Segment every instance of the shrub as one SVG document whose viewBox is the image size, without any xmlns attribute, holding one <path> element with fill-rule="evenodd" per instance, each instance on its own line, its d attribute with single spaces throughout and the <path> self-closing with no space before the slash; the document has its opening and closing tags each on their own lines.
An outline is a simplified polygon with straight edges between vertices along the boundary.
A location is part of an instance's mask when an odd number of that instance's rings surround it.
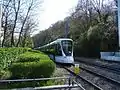
<svg viewBox="0 0 120 90">
<path fill-rule="evenodd" d="M 29 62 L 19 63 L 21 62 L 17 63 L 13 63 L 11 67 L 9 69 L 12 73 L 12 77 L 10 77 L 14 79 L 21 78 L 31 78 L 46 77 L 50 77 L 52 74 L 55 68 L 55 63 L 54 65 L 53 61 L 49 60 L 40 60 L 42 61 L 34 62 Z"/>
<path fill-rule="evenodd" d="M 31 49 L 27 51 L 38 53 L 43 53 L 38 50 L 35 50 Z"/>
<path fill-rule="evenodd" d="M 40 54 L 38 53 L 29 52 L 25 52 L 25 53 L 20 55 L 18 58 L 17 62 L 28 62 L 39 61 L 40 57 Z"/>
<path fill-rule="evenodd" d="M 45 59 L 46 60 L 50 58 L 46 55 L 40 52 L 35 53 L 37 52 L 29 52 L 31 51 L 27 52 L 24 53 L 19 56 L 17 62 L 30 62 L 37 61 Z"/>
<path fill-rule="evenodd" d="M 43 53 L 39 51 L 35 50 L 32 50 L 28 48 L 3 48 L 1 49 L 0 50 L 0 55 L 2 59 L 3 62 L 1 64 L 1 60 L 0 63 L 1 67 L 3 67 L 3 65 L 1 65 L 4 63 L 5 70 L 0 68 L 1 69 L 0 72 L 0 78 L 3 79 L 14 79 L 31 78 L 35 78 L 46 77 L 50 77 L 54 71 L 55 69 L 55 65 L 53 61 L 49 59 L 49 57 Z M 0 85 L 0 89 L 3 88 L 14 88 L 25 87 L 29 87 L 33 86 L 33 87 L 37 86 L 46 85 L 47 82 L 46 81 L 42 82 L 44 81 L 40 81 L 38 82 L 29 82 L 17 83 L 13 83 L 6 85 L 8 84 L 2 85 Z M 11 63 L 8 63 L 9 62 Z"/>
<path fill-rule="evenodd" d="M 16 61 L 18 56 L 23 53 L 31 49 L 29 48 L 23 48 L 19 47 L 21 48 L 0 48 L 0 79 L 5 79 L 10 76 L 9 70 L 8 72 L 7 69 L 11 64 L 11 63 Z M 3 73 L 3 71 L 4 71 L 4 72 Z"/>
<path fill-rule="evenodd" d="M 12 74 L 12 77 L 10 77 L 14 79 L 19 78 L 30 78 L 45 77 L 50 77 L 52 74 L 55 68 L 55 65 L 53 61 L 51 60 L 50 59 L 48 56 L 39 51 L 40 52 L 29 51 L 27 52 L 26 52 L 20 55 L 17 61 L 11 65 L 9 69 Z"/>
<path fill-rule="evenodd" d="M 12 62 L 14 62 L 20 54 L 21 54 L 31 49 L 29 48 L 0 48 L 0 71 L 8 67 L 11 63 Z"/>
</svg>

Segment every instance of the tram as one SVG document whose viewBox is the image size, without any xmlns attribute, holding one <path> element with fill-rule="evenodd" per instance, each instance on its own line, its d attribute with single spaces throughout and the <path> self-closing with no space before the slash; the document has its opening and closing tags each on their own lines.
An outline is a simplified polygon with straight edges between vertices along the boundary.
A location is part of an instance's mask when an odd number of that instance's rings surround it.
<svg viewBox="0 0 120 90">
<path fill-rule="evenodd" d="M 50 43 L 48 43 L 48 44 L 41 47 L 38 47 L 37 49 L 48 54 L 51 59 L 58 63 L 69 64 L 73 64 L 74 63 L 73 52 L 73 40 L 71 39 L 65 38 L 62 38 L 58 39 Z"/>
</svg>

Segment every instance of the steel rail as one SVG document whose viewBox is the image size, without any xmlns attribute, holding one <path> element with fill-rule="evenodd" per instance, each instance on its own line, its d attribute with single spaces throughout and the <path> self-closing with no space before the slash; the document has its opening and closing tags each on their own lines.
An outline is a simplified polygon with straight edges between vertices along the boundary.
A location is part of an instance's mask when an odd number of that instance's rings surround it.
<svg viewBox="0 0 120 90">
<path fill-rule="evenodd" d="M 95 84 L 88 80 L 83 78 L 82 76 L 78 75 L 77 75 L 71 70 L 65 67 L 64 67 L 67 71 L 74 75 L 78 77 L 84 81 L 88 83 L 92 86 L 94 87 L 98 90 L 103 90 L 103 89 Z"/>
<path fill-rule="evenodd" d="M 81 66 L 80 67 L 80 68 L 88 72 L 97 76 L 99 76 L 113 83 L 120 85 L 120 82 L 116 80 L 103 75 L 97 72 L 95 72 L 91 70 L 85 68 Z"/>
<path fill-rule="evenodd" d="M 97 67 L 103 68 L 107 70 L 111 71 L 117 74 L 120 74 L 120 70 L 110 66 L 102 65 L 101 65 L 87 61 L 79 60 L 81 61 L 77 60 L 76 61 L 87 64 L 88 65 L 95 66 L 99 66 Z"/>
<path fill-rule="evenodd" d="M 82 90 L 86 90 L 83 86 L 74 80 L 72 81 L 75 82 Z"/>
</svg>

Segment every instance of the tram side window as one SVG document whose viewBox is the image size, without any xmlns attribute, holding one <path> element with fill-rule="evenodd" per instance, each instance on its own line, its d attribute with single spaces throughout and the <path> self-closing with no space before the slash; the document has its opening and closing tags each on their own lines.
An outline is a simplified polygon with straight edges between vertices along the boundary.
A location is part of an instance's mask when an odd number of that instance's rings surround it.
<svg viewBox="0 0 120 90">
<path fill-rule="evenodd" d="M 56 51 L 58 56 L 62 56 L 62 53 L 60 44 L 57 44 L 57 51 Z"/>
<path fill-rule="evenodd" d="M 55 44 L 51 45 L 50 50 L 50 52 L 54 54 L 55 52 L 55 45 L 53 45 Z"/>
</svg>

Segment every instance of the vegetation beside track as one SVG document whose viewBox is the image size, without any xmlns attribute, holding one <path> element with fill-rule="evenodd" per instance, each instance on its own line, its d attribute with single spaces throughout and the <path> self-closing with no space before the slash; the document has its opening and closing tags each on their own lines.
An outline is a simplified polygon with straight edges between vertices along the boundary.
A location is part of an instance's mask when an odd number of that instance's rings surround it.
<svg viewBox="0 0 120 90">
<path fill-rule="evenodd" d="M 29 48 L 1 48 L 0 51 L 1 58 L 0 65 L 0 79 L 18 79 L 35 78 L 48 77 L 52 76 L 53 73 L 55 69 L 55 65 L 53 61 L 51 60 L 50 59 L 48 56 L 43 53 L 39 51 L 33 50 Z M 50 83 L 50 81 L 46 81 L 42 82 L 29 82 L 17 83 L 7 84 L 7 86 L 0 86 L 2 89 L 2 87 L 9 88 L 13 88 L 24 87 L 28 86 L 27 87 L 31 85 L 31 86 L 38 85 L 36 86 L 47 85 L 45 84 L 49 85 Z"/>
<path fill-rule="evenodd" d="M 100 52 L 115 52 L 119 50 L 118 36 L 117 13 L 116 13 L 117 11 L 118 10 L 113 7 L 117 7 L 117 0 L 112 0 L 108 2 L 110 3 L 102 3 L 102 1 L 104 2 L 105 0 L 89 0 L 89 3 L 88 0 L 78 0 L 77 6 L 76 7 L 73 11 L 70 16 L 67 17 L 63 20 L 61 20 L 55 23 L 48 28 L 44 30 L 33 36 L 34 47 L 38 47 L 42 46 L 59 38 L 63 38 L 63 37 L 67 36 L 67 38 L 71 38 L 74 42 L 74 56 L 81 57 L 99 58 L 100 56 Z M 64 27 L 68 24 L 67 30 L 66 31 L 68 32 L 66 35 L 65 30 L 66 28 Z M 100 4 L 95 4 L 98 3 Z M 87 11 L 89 12 L 86 12 Z"/>
<path fill-rule="evenodd" d="M 7 70 L 10 65 L 17 60 L 18 56 L 23 53 L 28 51 L 29 50 L 31 49 L 29 48 L 0 48 L 0 79 L 3 79 L 7 78 L 5 77 L 9 75 L 5 75 L 7 74 Z"/>
</svg>

